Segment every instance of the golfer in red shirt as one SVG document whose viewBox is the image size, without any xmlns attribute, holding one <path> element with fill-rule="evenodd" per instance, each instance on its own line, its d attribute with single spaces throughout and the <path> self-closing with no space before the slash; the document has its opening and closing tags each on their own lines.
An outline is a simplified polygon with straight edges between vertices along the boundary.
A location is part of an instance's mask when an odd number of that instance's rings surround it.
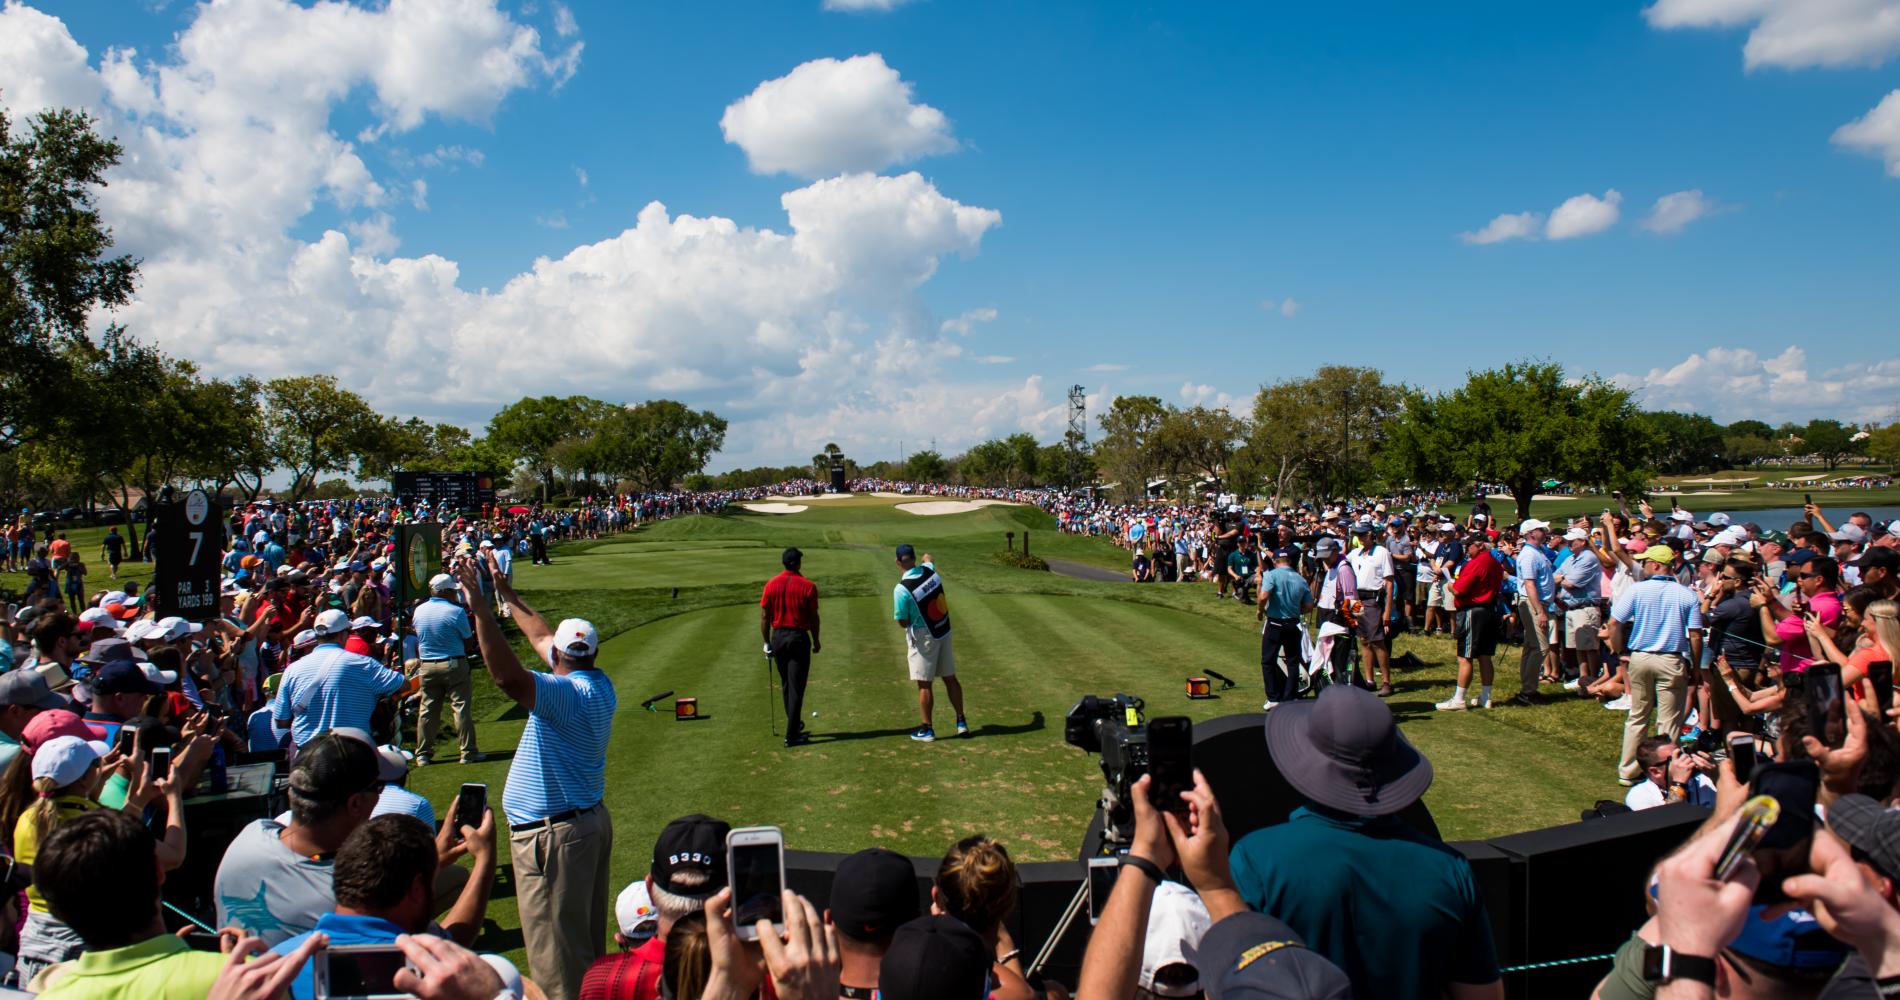
<svg viewBox="0 0 1900 1000">
<path fill-rule="evenodd" d="M 796 548 L 787 548 L 782 555 L 783 572 L 768 581 L 762 594 L 760 628 L 766 654 L 772 657 L 781 676 L 784 705 L 788 722 L 784 746 L 793 747 L 810 741 L 803 723 L 802 704 L 812 656 L 821 650 L 817 587 L 801 574 L 802 553 Z"/>
</svg>

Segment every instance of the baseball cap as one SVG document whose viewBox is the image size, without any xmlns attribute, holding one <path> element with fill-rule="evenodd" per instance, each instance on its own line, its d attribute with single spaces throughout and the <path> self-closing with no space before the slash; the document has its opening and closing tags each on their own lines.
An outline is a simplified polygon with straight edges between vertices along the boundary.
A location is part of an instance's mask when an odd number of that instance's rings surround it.
<svg viewBox="0 0 1900 1000">
<path fill-rule="evenodd" d="M 139 642 L 158 638 L 163 634 L 163 630 L 156 621 L 149 619 L 140 619 L 133 622 L 123 630 L 123 637 L 130 642 Z"/>
<path fill-rule="evenodd" d="M 1546 530 L 1550 527 L 1549 523 L 1545 521 L 1533 518 L 1527 518 L 1518 525 L 1520 534 L 1542 529 Z"/>
<path fill-rule="evenodd" d="M 1471 520 L 1478 521 L 1488 521 L 1489 519 L 1488 515 L 1484 513 L 1473 513 L 1471 516 Z"/>
<path fill-rule="evenodd" d="M 31 775 L 34 780 L 50 779 L 56 788 L 64 788 L 77 782 L 108 750 L 106 744 L 72 735 L 61 735 L 48 740 L 34 751 L 31 762 Z"/>
<path fill-rule="evenodd" d="M 400 781 L 408 775 L 413 754 L 389 743 L 376 747 L 378 758 L 378 779 L 387 783 Z"/>
<path fill-rule="evenodd" d="M 1202 940 L 1197 955 L 1202 985 L 1210 1000 L 1240 1000 L 1244 998 L 1322 1000 L 1349 1000 L 1352 984 L 1343 971 L 1322 956 L 1307 949 L 1296 933 L 1283 922 L 1261 913 L 1243 912 L 1228 916 L 1212 926 Z"/>
<path fill-rule="evenodd" d="M 315 645 L 319 637 L 314 629 L 304 629 L 293 635 L 292 645 L 295 649 Z"/>
<path fill-rule="evenodd" d="M 1724 512 L 1717 512 L 1709 515 L 1708 520 L 1709 524 L 1719 527 L 1725 527 L 1731 524 L 1731 519 L 1729 515 Z"/>
<path fill-rule="evenodd" d="M 802 553 L 797 547 L 788 547 L 782 552 L 781 561 L 782 566 L 789 568 L 802 564 Z"/>
<path fill-rule="evenodd" d="M 1196 996 L 1202 991 L 1196 961 L 1199 947 L 1211 926 L 1211 918 L 1206 907 L 1197 894 L 1180 883 L 1165 880 L 1157 886 L 1151 900 L 1147 931 L 1138 983 L 1141 987 L 1159 996 L 1184 998 Z M 1175 966 L 1183 966 L 1194 972 L 1193 976 L 1157 973 Z"/>
<path fill-rule="evenodd" d="M 320 734 L 311 741 L 299 747 L 289 781 L 292 793 L 318 802 L 333 802 L 370 790 L 379 783 L 381 759 L 374 747 L 365 740 L 332 730 Z"/>
<path fill-rule="evenodd" d="M 178 616 L 172 616 L 156 621 L 160 631 L 153 636 L 163 641 L 172 642 L 190 634 L 201 633 L 204 625 L 190 622 Z"/>
<path fill-rule="evenodd" d="M 121 621 L 129 620 L 138 616 L 138 608 L 134 605 L 122 602 L 105 602 L 100 606 L 114 618 Z"/>
<path fill-rule="evenodd" d="M 382 625 L 376 618 L 367 615 L 358 617 L 349 622 L 351 631 L 364 630 L 381 630 Z"/>
<path fill-rule="evenodd" d="M 1684 510 L 1675 510 L 1670 515 L 1670 520 L 1677 522 L 1682 522 L 1686 523 L 1693 522 L 1693 514 Z"/>
<path fill-rule="evenodd" d="M 1315 542 L 1315 552 L 1321 556 L 1325 556 L 1337 554 L 1340 548 L 1338 540 L 1329 537 L 1322 537 Z"/>
<path fill-rule="evenodd" d="M 431 578 L 429 585 L 431 592 L 443 592 L 455 590 L 458 586 L 454 578 L 446 573 L 438 573 Z"/>
<path fill-rule="evenodd" d="M 1725 562 L 1727 558 L 1720 552 L 1714 548 L 1709 548 L 1704 551 L 1701 558 L 1701 562 L 1710 565 L 1719 565 Z"/>
<path fill-rule="evenodd" d="M 1564 540 L 1569 541 L 1587 541 L 1590 536 L 1588 532 L 1580 528 L 1569 528 L 1563 536 Z"/>
<path fill-rule="evenodd" d="M 1900 572 L 1900 550 L 1876 546 L 1868 549 L 1849 563 L 1862 569 L 1884 569 L 1891 573 Z"/>
<path fill-rule="evenodd" d="M 855 940 L 870 941 L 892 934 L 899 927 L 921 915 L 917 874 L 908 858 L 883 848 L 870 848 L 848 856 L 837 865 L 830 900 L 831 916 L 840 933 Z"/>
<path fill-rule="evenodd" d="M 1277 560 L 1284 560 L 1291 561 L 1297 559 L 1297 551 L 1290 547 L 1281 547 L 1273 551 L 1273 557 Z"/>
<path fill-rule="evenodd" d="M 636 880 L 623 889 L 617 898 L 615 908 L 616 920 L 621 934 L 636 943 L 647 941 L 657 934 L 659 913 L 651 898 L 645 878 Z"/>
<path fill-rule="evenodd" d="M 1859 794 L 1840 796 L 1827 810 L 1827 824 L 1830 829 L 1867 858 L 1869 863 L 1889 879 L 1900 880 L 1900 813 L 1891 812 L 1871 797 Z"/>
<path fill-rule="evenodd" d="M 927 915 L 903 924 L 894 932 L 892 942 L 880 963 L 879 988 L 881 1000 L 980 1000 L 987 995 L 989 970 L 994 955 L 977 933 L 961 921 L 946 915 Z"/>
<path fill-rule="evenodd" d="M 85 741 L 94 738 L 94 732 L 72 711 L 65 709 L 57 709 L 42 712 L 28 721 L 22 731 L 21 744 L 30 754 L 51 740 L 62 736 L 73 736 Z"/>
<path fill-rule="evenodd" d="M 895 552 L 895 558 L 900 559 L 905 559 L 914 558 L 915 552 L 913 546 L 907 543 L 896 545 Z"/>
<path fill-rule="evenodd" d="M 326 636 L 348 631 L 351 626 L 351 620 L 345 612 L 332 608 L 319 613 L 314 620 L 312 631 L 319 636 Z"/>
<path fill-rule="evenodd" d="M 571 617 L 560 622 L 556 630 L 553 642 L 554 648 L 570 655 L 579 656 L 590 656 L 597 652 L 599 644 L 598 633 L 594 626 L 586 620 Z"/>
<path fill-rule="evenodd" d="M 274 696 L 281 685 L 283 677 L 282 671 L 266 675 L 260 685 L 266 697 Z"/>
<path fill-rule="evenodd" d="M 725 839 L 731 828 L 726 822 L 700 814 L 693 814 L 673 820 L 665 827 L 655 842 L 650 876 L 657 887 L 666 892 L 689 899 L 705 900 L 728 885 Z M 686 871 L 702 872 L 707 876 L 702 884 L 692 886 L 676 883 L 675 876 Z"/>
<path fill-rule="evenodd" d="M 1817 970 L 1837 968 L 1849 952 L 1847 946 L 1825 932 L 1807 909 L 1792 909 L 1773 919 L 1764 916 L 1766 905 L 1751 906 L 1740 932 L 1728 947 L 1733 951 L 1767 965 L 1788 969 Z"/>
<path fill-rule="evenodd" d="M 17 705 L 49 710 L 65 708 L 69 703 L 67 699 L 53 693 L 45 677 L 33 670 L 13 670 L 0 675 L 0 706 Z"/>
<path fill-rule="evenodd" d="M 115 604 L 130 604 L 129 594 L 123 590 L 113 590 L 102 594 L 99 600 L 100 606 Z"/>
<path fill-rule="evenodd" d="M 102 666 L 91 681 L 91 687 L 96 693 L 107 695 L 130 694 L 155 695 L 164 693 L 165 686 L 148 675 L 139 664 L 129 659 L 115 659 Z M 168 684 L 177 677 L 174 673 L 165 672 L 171 679 L 163 683 Z"/>
<path fill-rule="evenodd" d="M 1660 563 L 1665 565 L 1672 564 L 1677 556 L 1673 548 L 1665 544 L 1657 544 L 1649 547 L 1641 554 L 1641 560 Z"/>
</svg>

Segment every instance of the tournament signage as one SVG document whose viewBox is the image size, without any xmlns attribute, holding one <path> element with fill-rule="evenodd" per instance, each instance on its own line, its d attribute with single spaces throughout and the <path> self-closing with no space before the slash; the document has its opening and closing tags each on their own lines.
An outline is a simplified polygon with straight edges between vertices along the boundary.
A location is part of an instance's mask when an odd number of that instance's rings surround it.
<svg viewBox="0 0 1900 1000">
<path fill-rule="evenodd" d="M 434 521 L 399 524 L 396 535 L 397 579 L 397 604 L 405 608 L 414 602 L 430 597 L 429 582 L 441 569 L 442 525 Z"/>
<path fill-rule="evenodd" d="M 398 499 L 407 502 L 425 500 L 436 510 L 475 511 L 494 503 L 495 489 L 492 477 L 484 474 L 458 473 L 397 472 L 393 474 L 392 486 Z"/>
<path fill-rule="evenodd" d="M 221 505 L 201 490 L 193 489 L 180 500 L 154 505 L 150 531 L 156 534 L 156 563 L 150 590 L 159 617 L 178 616 L 197 623 L 218 617 L 223 553 L 225 537 Z"/>
</svg>

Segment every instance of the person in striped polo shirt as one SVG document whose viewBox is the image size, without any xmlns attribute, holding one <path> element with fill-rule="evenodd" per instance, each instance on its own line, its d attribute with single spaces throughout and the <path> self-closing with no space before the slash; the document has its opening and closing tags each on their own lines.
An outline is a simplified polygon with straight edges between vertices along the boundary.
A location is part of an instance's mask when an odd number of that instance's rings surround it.
<svg viewBox="0 0 1900 1000">
<path fill-rule="evenodd" d="M 1673 739 L 1682 727 L 1688 708 L 1689 670 L 1700 660 L 1702 619 L 1700 602 L 1694 592 L 1676 580 L 1671 571 L 1677 552 L 1669 545 L 1657 543 L 1639 557 L 1645 578 L 1615 598 L 1611 616 L 1620 628 L 1619 643 L 1628 656 L 1627 673 L 1631 706 L 1624 734 L 1618 771 L 1620 784 L 1630 786 L 1642 779 L 1644 771 L 1637 759 L 1637 747 L 1653 722 L 1660 722 L 1660 733 Z"/>
<path fill-rule="evenodd" d="M 370 658 L 346 651 L 341 644 L 350 632 L 350 619 L 345 612 L 332 609 L 318 613 L 311 630 L 315 635 L 318 647 L 286 669 L 270 711 L 278 729 L 290 728 L 293 744 L 303 746 L 325 731 L 342 727 L 368 731 L 377 701 L 400 690 L 406 684 L 403 675 Z"/>
<path fill-rule="evenodd" d="M 492 615 L 472 615 L 484 666 L 499 689 L 529 712 L 529 720 L 509 769 L 501 800 L 507 821 L 520 921 L 532 977 L 553 1000 L 576 1000 L 587 967 L 601 956 L 608 931 L 612 823 L 603 803 L 606 752 L 618 699 L 611 681 L 596 665 L 599 636 L 591 622 L 568 618 L 553 629 L 515 593 L 502 574 L 492 573 L 498 595 L 510 607 L 513 619 L 551 669 L 539 672 L 523 666 Z M 455 574 L 471 606 L 481 595 L 481 581 L 474 558 L 457 557 Z M 494 571 L 492 551 L 482 554 Z"/>
</svg>

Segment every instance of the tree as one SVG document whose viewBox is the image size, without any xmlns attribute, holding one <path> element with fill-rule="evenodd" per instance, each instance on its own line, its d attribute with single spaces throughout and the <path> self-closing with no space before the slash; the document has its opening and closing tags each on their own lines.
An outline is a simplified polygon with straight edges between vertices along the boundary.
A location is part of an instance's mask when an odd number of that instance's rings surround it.
<svg viewBox="0 0 1900 1000">
<path fill-rule="evenodd" d="M 915 482 L 941 482 L 946 477 L 947 465 L 942 456 L 934 450 L 921 450 L 908 456 L 904 464 L 905 479 Z"/>
<path fill-rule="evenodd" d="M 377 417 L 366 401 L 352 391 L 340 387 L 332 375 L 312 375 L 274 379 L 263 385 L 267 406 L 266 431 L 273 463 L 291 474 L 290 498 L 293 502 L 303 499 L 323 474 L 347 472 L 365 443 L 377 433 Z"/>
<path fill-rule="evenodd" d="M 1767 439 L 1774 437 L 1774 429 L 1768 424 L 1762 421 L 1754 419 L 1743 419 L 1730 424 L 1724 429 L 1726 435 L 1741 437 L 1757 437 Z"/>
<path fill-rule="evenodd" d="M 92 118 L 77 110 L 48 110 L 32 117 L 25 136 L 16 136 L 4 110 L 0 108 L 0 452 L 49 432 L 60 408 L 47 403 L 48 388 L 70 384 L 75 357 L 69 349 L 87 342 L 86 327 L 95 310 L 114 308 L 130 301 L 139 263 L 128 255 L 108 256 L 113 238 L 94 205 L 97 190 L 106 185 L 105 172 L 119 162 L 122 147 L 94 131 Z"/>
<path fill-rule="evenodd" d="M 990 439 L 971 447 L 958 462 L 958 470 L 965 483 L 982 486 L 1001 485 L 1005 483 L 1012 459 L 1010 448 L 1004 440 Z"/>
<path fill-rule="evenodd" d="M 1119 479 L 1124 495 L 1140 496 L 1144 494 L 1148 482 L 1163 464 L 1153 438 L 1170 409 L 1156 396 L 1124 396 L 1115 398 L 1107 412 L 1098 417 L 1104 435 L 1096 444 L 1096 456 L 1109 473 Z"/>
<path fill-rule="evenodd" d="M 1767 437 L 1762 436 L 1728 434 L 1723 439 L 1723 455 L 1727 462 L 1734 465 L 1752 466 L 1767 458 L 1784 453 L 1782 447 L 1776 442 Z"/>
<path fill-rule="evenodd" d="M 1389 473 L 1422 485 L 1449 485 L 1482 479 L 1503 482 L 1515 500 L 1518 518 L 1528 517 L 1532 498 L 1545 478 L 1555 478 L 1640 492 L 1649 472 L 1648 463 L 1661 443 L 1656 430 L 1636 411 L 1629 392 L 1595 377 L 1575 381 L 1567 379 L 1560 365 L 1544 362 L 1517 362 L 1497 369 L 1471 373 L 1463 387 L 1445 394 L 1413 396 L 1402 415 L 1394 420 L 1380 460 Z"/>
<path fill-rule="evenodd" d="M 691 473 L 700 472 L 723 444 L 728 422 L 710 411 L 696 411 L 675 400 L 655 400 L 617 409 L 607 419 L 603 434 L 610 462 L 605 468 L 634 483 L 639 489 L 667 489 Z"/>
<path fill-rule="evenodd" d="M 581 396 L 558 397 L 550 396 L 524 397 L 491 417 L 487 427 L 487 438 L 492 444 L 510 457 L 511 461 L 526 464 L 541 480 L 543 502 L 548 499 L 553 487 L 555 468 L 551 453 L 557 443 L 573 434 L 582 421 L 582 412 L 591 400 Z"/>
<path fill-rule="evenodd" d="M 1661 444 L 1654 460 L 1655 467 L 1663 474 L 1674 475 L 1713 471 L 1719 467 L 1724 456 L 1723 428 L 1707 416 L 1670 411 L 1651 411 L 1641 415 L 1659 437 Z"/>
<path fill-rule="evenodd" d="M 1368 484 L 1374 472 L 1373 459 L 1385 437 L 1388 424 L 1406 403 L 1403 388 L 1385 383 L 1377 369 L 1323 365 L 1311 377 L 1262 386 L 1255 398 L 1246 465 L 1271 483 L 1276 507 L 1299 480 L 1305 482 L 1319 498 L 1341 497 Z"/>
<path fill-rule="evenodd" d="M 1798 433 L 1805 443 L 1800 447 L 1821 460 L 1827 470 L 1832 471 L 1843 459 L 1862 452 L 1862 442 L 1853 441 L 1857 429 L 1832 419 L 1813 419 Z"/>
<path fill-rule="evenodd" d="M 1025 432 L 1019 432 L 1006 437 L 1003 442 L 1009 454 L 1009 476 L 1005 479 L 1008 486 L 1033 486 L 1040 471 L 1040 447 L 1033 435 Z"/>
<path fill-rule="evenodd" d="M 1900 466 L 1900 422 L 1873 429 L 1865 443 L 1867 453 L 1877 460 L 1887 465 L 1890 469 Z"/>
<path fill-rule="evenodd" d="M 1170 473 L 1177 475 L 1187 472 L 1218 481 L 1224 476 L 1235 449 L 1246 434 L 1245 424 L 1225 409 L 1197 406 L 1168 413 L 1155 435 L 1157 446 Z"/>
</svg>

